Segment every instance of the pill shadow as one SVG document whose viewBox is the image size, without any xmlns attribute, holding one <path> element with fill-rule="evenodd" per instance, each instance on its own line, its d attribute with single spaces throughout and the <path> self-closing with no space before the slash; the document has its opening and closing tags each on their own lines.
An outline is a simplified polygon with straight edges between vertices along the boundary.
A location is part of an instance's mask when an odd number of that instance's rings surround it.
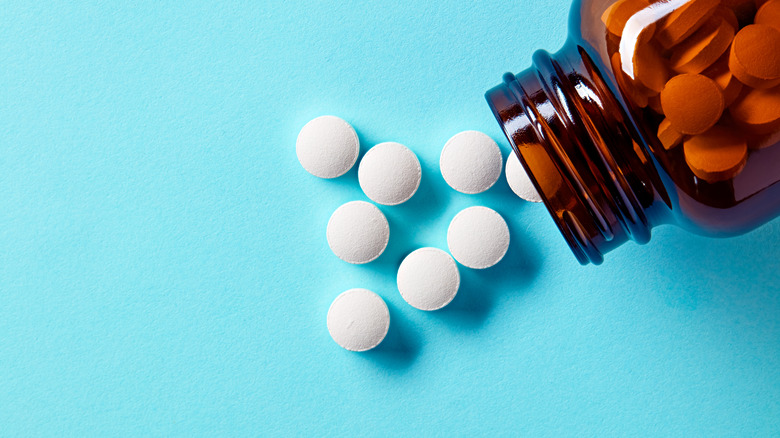
<svg viewBox="0 0 780 438">
<path fill-rule="evenodd" d="M 506 254 L 500 263 L 491 268 L 477 272 L 487 280 L 502 287 L 511 286 L 517 290 L 523 290 L 538 274 L 543 264 L 538 246 L 529 238 L 524 228 L 520 227 L 516 218 L 512 213 L 508 213 L 502 209 L 496 209 L 505 219 L 510 232 L 510 243 Z"/>
<path fill-rule="evenodd" d="M 410 199 L 398 205 L 388 206 L 378 204 L 386 214 L 390 210 L 402 213 L 405 220 L 400 223 L 418 223 L 422 220 L 438 217 L 445 209 L 449 198 L 435 189 L 437 173 L 428 168 L 421 161 L 421 179 L 418 189 Z M 346 187 L 360 190 L 358 175 L 359 164 L 368 150 L 380 142 L 374 141 L 365 137 L 361 132 L 357 131 L 360 143 L 360 151 L 355 165 L 343 175 L 327 181 L 335 186 Z M 367 201 L 376 203 L 363 195 Z"/>
<path fill-rule="evenodd" d="M 410 322 L 402 316 L 401 312 L 391 303 L 387 302 L 389 313 L 390 311 L 390 327 L 384 340 L 377 347 L 362 354 L 363 357 L 381 367 L 396 370 L 402 370 L 407 368 L 414 362 L 418 355 L 422 344 L 422 339 L 419 334 L 419 331 L 412 327 Z"/>
<path fill-rule="evenodd" d="M 380 207 L 387 218 L 390 229 L 390 237 L 387 246 L 382 254 L 374 261 L 366 265 L 369 268 L 381 275 L 394 279 L 397 274 L 397 270 L 404 258 L 415 249 L 420 247 L 421 245 L 416 239 L 413 225 L 405 221 L 403 214 L 390 208 L 384 206 Z"/>
<path fill-rule="evenodd" d="M 328 180 L 332 185 L 359 189 L 358 170 L 360 162 L 368 150 L 375 145 L 379 143 L 369 138 L 359 130 L 355 128 L 360 143 L 358 156 L 355 163 L 350 170 L 343 175 L 339 177 Z"/>
<path fill-rule="evenodd" d="M 439 192 L 435 186 L 434 181 L 435 176 L 430 170 L 423 168 L 421 175 L 421 180 L 417 192 L 407 202 L 391 207 L 403 215 L 405 228 L 413 228 L 414 224 L 419 223 L 424 220 L 438 217 L 444 213 L 450 198 Z"/>
<path fill-rule="evenodd" d="M 504 159 L 503 169 L 496 183 L 482 195 L 486 199 L 488 203 L 494 204 L 497 203 L 503 205 L 509 205 L 513 204 L 517 205 L 521 205 L 527 202 L 517 196 L 511 189 L 506 178 L 505 170 L 506 164 L 506 156 Z"/>
<path fill-rule="evenodd" d="M 461 284 L 457 295 L 449 305 L 434 313 L 443 320 L 451 324 L 474 329 L 482 326 L 488 319 L 496 302 L 501 294 L 506 294 L 508 290 L 515 298 L 533 291 L 529 286 L 540 270 L 542 265 L 542 260 L 536 255 L 540 252 L 529 238 L 525 234 L 520 232 L 515 221 L 507 220 L 507 225 L 510 231 L 510 243 L 505 256 L 499 263 L 488 269 L 472 269 L 459 264 L 459 270 L 461 277 Z M 503 212 L 499 212 L 507 219 Z"/>
<path fill-rule="evenodd" d="M 504 218 L 510 233 L 510 244 L 503 260 L 493 267 L 479 271 L 481 275 L 485 275 L 495 284 L 502 286 L 509 285 L 520 288 L 524 287 L 538 275 L 543 263 L 538 245 L 529 236 L 529 229 L 522 221 L 525 214 L 531 213 L 544 215 L 548 214 L 541 204 L 534 203 L 521 199 L 512 191 L 507 182 L 505 172 L 502 172 L 501 176 L 496 184 L 484 194 L 484 203 L 495 210 Z"/>
<path fill-rule="evenodd" d="M 425 216 L 438 217 L 443 213 L 445 207 L 443 194 L 437 193 L 433 185 L 423 180 L 417 193 L 408 202 L 395 206 L 379 206 L 388 220 L 390 231 L 390 238 L 386 249 L 380 257 L 370 265 L 377 271 L 389 276 L 395 278 L 398 268 L 405 257 L 414 250 L 427 245 L 421 244 L 418 239 L 418 232 Z"/>
<path fill-rule="evenodd" d="M 430 312 L 436 317 L 455 326 L 476 329 L 483 325 L 492 311 L 495 300 L 495 288 L 485 281 L 473 270 L 459 265 L 461 283 L 457 294 L 451 303 L 442 309 Z"/>
</svg>

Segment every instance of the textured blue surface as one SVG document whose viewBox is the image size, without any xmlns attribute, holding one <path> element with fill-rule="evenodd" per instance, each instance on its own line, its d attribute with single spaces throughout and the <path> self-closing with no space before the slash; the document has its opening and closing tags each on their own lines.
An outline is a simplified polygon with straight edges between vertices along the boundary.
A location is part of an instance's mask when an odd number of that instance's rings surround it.
<svg viewBox="0 0 780 438">
<path fill-rule="evenodd" d="M 671 227 L 659 228 L 648 246 L 627 245 L 611 254 L 601 267 L 579 267 L 542 207 L 515 200 L 503 180 L 484 195 L 468 196 L 449 190 L 436 169 L 439 151 L 450 135 L 465 129 L 483 130 L 509 149 L 481 96 L 506 72 L 525 69 L 535 48 L 557 49 L 564 41 L 567 0 L 503 2 L 301 2 L 4 2 L 0 31 L 0 436 L 269 435 L 587 435 L 764 436 L 780 434 L 780 220 L 734 240 L 706 240 Z M 424 168 L 420 192 L 406 205 L 382 208 L 391 222 L 391 243 L 380 259 L 366 266 L 350 266 L 329 253 L 324 229 L 331 212 L 343 202 L 362 198 L 354 170 L 337 180 L 319 180 L 302 171 L 293 152 L 296 134 L 306 121 L 324 113 L 350 120 L 360 135 L 363 150 L 380 141 L 400 141 L 418 153 Z M 483 273 L 462 268 L 463 288 L 450 308 L 426 314 L 405 304 L 395 289 L 394 272 L 403 255 L 424 244 L 445 248 L 446 225 L 460 208 L 479 204 L 494 207 L 508 219 L 513 241 L 507 259 Z M 352 287 L 369 287 L 386 299 L 393 317 L 389 338 L 375 351 L 358 355 L 342 350 L 330 339 L 324 322 L 328 306 L 337 293 Z"/>
</svg>

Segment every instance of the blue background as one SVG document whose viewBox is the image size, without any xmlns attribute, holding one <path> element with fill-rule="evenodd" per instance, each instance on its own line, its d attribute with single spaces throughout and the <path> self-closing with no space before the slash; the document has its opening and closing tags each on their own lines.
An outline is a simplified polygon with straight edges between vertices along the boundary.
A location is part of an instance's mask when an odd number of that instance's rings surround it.
<svg viewBox="0 0 780 438">
<path fill-rule="evenodd" d="M 517 435 L 534 436 L 585 435 L 767 436 L 780 434 L 780 220 L 729 241 L 699 238 L 672 227 L 657 228 L 648 246 L 626 245 L 610 254 L 603 266 L 579 267 L 542 206 L 522 202 L 511 194 L 503 178 L 485 194 L 469 196 L 448 189 L 438 171 L 438 155 L 446 139 L 463 129 L 483 130 L 510 151 L 482 96 L 505 72 L 525 69 L 535 48 L 555 50 L 564 42 L 569 1 L 302 2 L 6 2 L 0 32 L 0 436 L 155 435 Z M 324 229 L 332 210 L 348 200 L 363 199 L 354 170 L 335 180 L 320 180 L 302 171 L 293 150 L 297 133 L 309 119 L 325 114 L 339 115 L 355 126 L 365 151 L 378 141 L 401 141 L 417 153 L 424 167 L 420 190 L 408 204 L 382 208 L 391 223 L 391 241 L 384 255 L 371 264 L 356 267 L 338 260 L 327 248 Z M 395 288 L 394 273 L 403 256 L 419 246 L 446 247 L 446 226 L 455 213 L 471 204 L 492 206 L 508 220 L 513 239 L 508 256 L 495 268 L 477 272 L 462 267 L 462 290 L 449 308 L 429 314 L 406 306 Z M 362 355 L 341 350 L 330 338 L 324 320 L 333 297 L 353 286 L 373 289 L 387 301 L 393 319 L 387 340 L 377 349 Z"/>
</svg>

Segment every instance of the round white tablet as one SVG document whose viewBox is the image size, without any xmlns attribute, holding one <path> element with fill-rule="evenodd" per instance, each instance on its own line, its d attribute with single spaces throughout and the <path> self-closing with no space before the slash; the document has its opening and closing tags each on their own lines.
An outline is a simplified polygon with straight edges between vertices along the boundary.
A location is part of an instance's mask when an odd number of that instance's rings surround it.
<svg viewBox="0 0 780 438">
<path fill-rule="evenodd" d="M 493 266 L 503 258 L 508 249 L 510 238 L 508 227 L 503 218 L 495 211 L 486 207 L 477 206 L 464 209 L 455 216 L 449 226 L 447 236 L 448 246 L 453 257 L 459 262 L 465 266 L 476 269 L 483 269 Z"/>
<path fill-rule="evenodd" d="M 340 118 L 333 116 L 321 116 L 310 121 L 301 129 L 296 142 L 296 151 L 298 159 L 305 170 L 315 176 L 323 178 L 334 178 L 345 174 L 356 162 L 359 152 L 359 142 L 357 134 L 350 124 Z"/>
<path fill-rule="evenodd" d="M 379 257 L 386 247 L 389 239 L 389 226 L 385 215 L 373 204 L 363 201 L 353 201 L 345 204 L 336 209 L 329 220 L 326 231 L 328 244 L 334 254 L 344 261 L 354 264 L 361 264 L 370 262 Z"/>
<path fill-rule="evenodd" d="M 397 205 L 411 198 L 419 187 L 421 176 L 421 169 L 420 162 L 412 151 L 403 145 L 393 142 L 379 143 L 370 149 L 361 160 L 358 171 L 359 184 L 366 195 L 372 200 L 380 204 L 389 205 Z"/>
<path fill-rule="evenodd" d="M 512 191 L 519 197 L 527 201 L 534 202 L 542 202 L 541 197 L 529 177 L 516 154 L 512 151 L 507 159 L 506 168 L 506 175 L 507 181 Z"/>
<path fill-rule="evenodd" d="M 460 283 L 460 276 L 456 263 L 448 253 L 436 248 L 427 247 L 418 249 L 409 254 L 402 262 L 397 273 L 397 285 L 403 299 L 412 306 L 419 309 L 429 311 L 440 309 L 450 303 L 457 293 Z"/>
<path fill-rule="evenodd" d="M 448 140 L 443 149 L 440 158 L 440 170 L 445 181 L 454 189 L 462 193 L 473 194 L 484 192 L 494 185 L 502 172 L 503 162 L 501 151 L 495 141 L 484 133 L 477 131 L 465 131 L 457 134 Z"/>
<path fill-rule="evenodd" d="M 388 308 L 384 300 L 372 291 L 357 288 L 348 290 L 339 295 L 330 306 L 327 317 L 327 325 L 329 333 L 336 343 L 349 351 L 365 351 L 376 347 L 385 337 L 389 329 L 390 319 Z"/>
</svg>

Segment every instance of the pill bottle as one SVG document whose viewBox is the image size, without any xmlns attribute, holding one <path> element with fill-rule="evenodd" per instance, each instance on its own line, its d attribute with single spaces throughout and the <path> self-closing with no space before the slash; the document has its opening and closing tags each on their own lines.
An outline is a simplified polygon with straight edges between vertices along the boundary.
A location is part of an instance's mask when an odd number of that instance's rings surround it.
<svg viewBox="0 0 780 438">
<path fill-rule="evenodd" d="M 601 264 L 604 254 L 630 240 L 643 244 L 650 239 L 653 226 L 674 223 L 692 232 L 710 236 L 732 236 L 750 231 L 780 214 L 780 34 L 780 22 L 771 10 L 759 25 L 760 8 L 780 0 L 576 0 L 571 11 L 568 40 L 557 54 L 536 51 L 530 68 L 518 74 L 505 73 L 502 83 L 485 93 L 489 105 L 540 194 L 548 210 L 580 263 Z"/>
</svg>

